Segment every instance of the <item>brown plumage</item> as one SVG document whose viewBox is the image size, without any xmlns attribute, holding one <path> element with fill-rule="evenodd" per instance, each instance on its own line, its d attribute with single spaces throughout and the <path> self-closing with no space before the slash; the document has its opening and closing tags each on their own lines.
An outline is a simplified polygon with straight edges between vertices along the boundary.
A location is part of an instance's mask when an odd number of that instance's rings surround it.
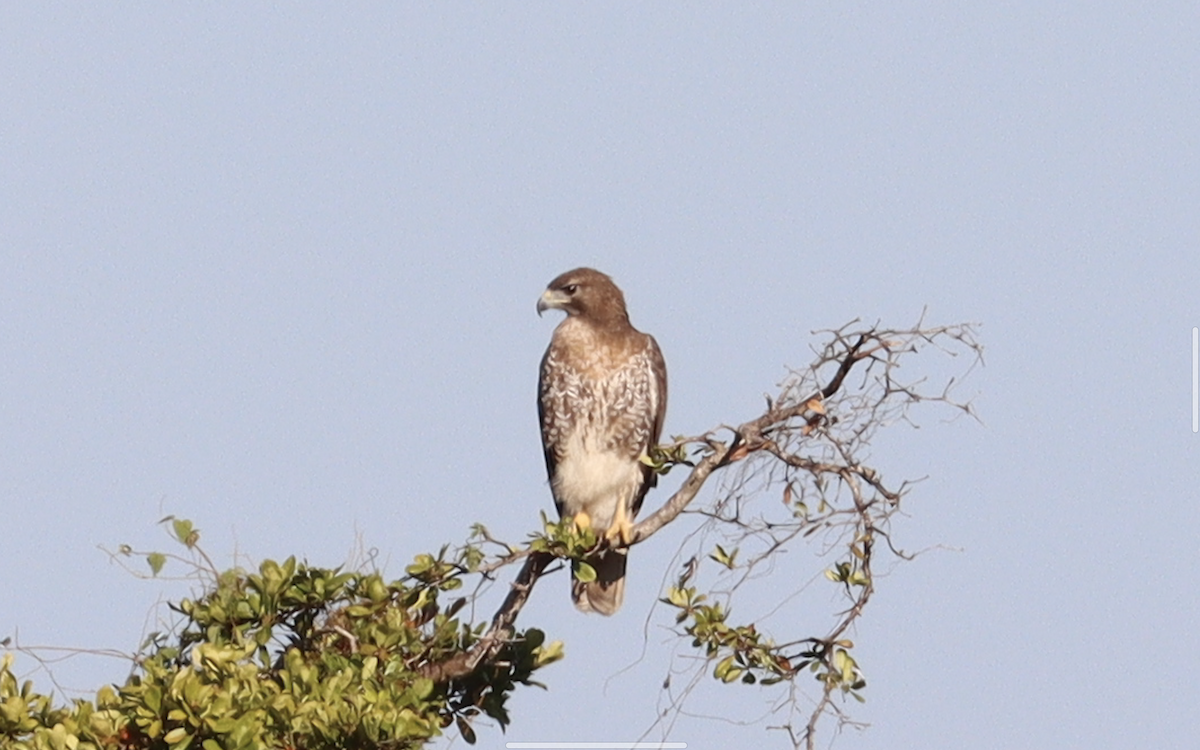
<svg viewBox="0 0 1200 750">
<path fill-rule="evenodd" d="M 654 337 L 637 331 L 630 323 L 622 293 L 609 276 L 589 268 L 581 268 L 561 274 L 550 283 L 538 303 L 539 314 L 547 309 L 562 309 L 568 316 L 557 326 L 541 363 L 538 402 L 544 452 L 551 489 L 560 517 L 571 517 L 612 541 L 626 540 L 647 491 L 654 485 L 655 473 L 639 460 L 659 439 L 665 414 L 667 391 L 665 363 Z M 623 600 L 627 550 L 605 549 L 586 560 L 598 573 L 595 581 L 583 584 L 572 575 L 572 598 L 579 610 L 610 615 L 618 610 Z"/>
</svg>

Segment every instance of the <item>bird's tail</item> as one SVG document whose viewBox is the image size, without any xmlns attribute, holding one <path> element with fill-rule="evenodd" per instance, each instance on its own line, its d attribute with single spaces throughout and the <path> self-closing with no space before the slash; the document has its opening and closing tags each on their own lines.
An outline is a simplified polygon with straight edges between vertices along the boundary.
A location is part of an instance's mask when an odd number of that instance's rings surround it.
<svg viewBox="0 0 1200 750">
<path fill-rule="evenodd" d="M 586 583 L 579 581 L 575 576 L 575 564 L 572 570 L 572 598 L 575 605 L 582 612 L 594 612 L 604 615 L 612 615 L 621 607 L 624 594 L 627 553 L 625 550 L 611 550 L 603 550 L 585 561 L 596 570 L 596 580 Z"/>
</svg>

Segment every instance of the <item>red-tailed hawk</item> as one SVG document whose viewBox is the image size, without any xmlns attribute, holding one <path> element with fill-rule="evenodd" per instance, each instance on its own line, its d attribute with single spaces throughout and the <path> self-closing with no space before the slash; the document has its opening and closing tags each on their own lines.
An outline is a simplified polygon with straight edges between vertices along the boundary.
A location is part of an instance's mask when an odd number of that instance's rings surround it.
<svg viewBox="0 0 1200 750">
<path fill-rule="evenodd" d="M 665 413 L 667 392 L 665 361 L 653 337 L 638 331 L 630 324 L 622 292 L 607 275 L 586 267 L 561 274 L 550 283 L 537 304 L 539 314 L 548 309 L 560 309 L 568 315 L 556 328 L 541 363 L 538 402 L 543 446 L 550 485 L 560 517 L 572 517 L 579 527 L 591 526 L 599 536 L 628 543 L 633 520 L 656 476 L 640 459 L 658 441 Z M 604 549 L 587 560 L 597 573 L 596 580 L 585 584 L 572 575 L 572 599 L 579 610 L 612 615 L 623 602 L 627 550 Z"/>
</svg>

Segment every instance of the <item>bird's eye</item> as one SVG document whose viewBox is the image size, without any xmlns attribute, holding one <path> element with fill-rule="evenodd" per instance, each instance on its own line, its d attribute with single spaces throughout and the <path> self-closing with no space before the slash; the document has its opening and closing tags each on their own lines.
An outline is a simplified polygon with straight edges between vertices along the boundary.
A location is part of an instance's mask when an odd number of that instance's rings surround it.
<svg viewBox="0 0 1200 750">
<path fill-rule="evenodd" d="M 578 288 L 578 284 L 569 284 L 563 287 L 563 291 L 569 296 L 573 296 L 577 292 Z"/>
</svg>

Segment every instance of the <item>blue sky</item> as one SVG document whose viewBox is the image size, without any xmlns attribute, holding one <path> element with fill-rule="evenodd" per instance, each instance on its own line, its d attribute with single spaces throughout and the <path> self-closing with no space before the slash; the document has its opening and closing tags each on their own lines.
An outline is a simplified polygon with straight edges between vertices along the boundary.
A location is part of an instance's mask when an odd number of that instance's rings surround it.
<svg viewBox="0 0 1200 750">
<path fill-rule="evenodd" d="M 852 716 L 872 726 L 840 741 L 858 747 L 1183 747 L 1195 738 L 1198 699 L 1198 436 L 1191 432 L 1190 344 L 1200 288 L 1200 12 L 1193 3 L 895 3 L 880 4 L 608 4 L 267 6 L 6 4 L 0 16 L 0 398 L 0 632 L 27 644 L 134 650 L 156 600 L 186 594 L 186 585 L 130 579 L 96 545 L 168 546 L 155 521 L 169 513 L 193 519 L 217 559 L 297 556 L 336 566 L 363 543 L 397 576 L 413 554 L 463 539 L 472 521 L 519 540 L 550 507 L 533 406 L 537 363 L 555 322 L 533 313 L 544 283 L 565 269 L 588 264 L 612 274 L 625 291 L 634 323 L 660 340 L 672 377 L 667 433 L 691 433 L 751 417 L 788 366 L 806 364 L 813 331 L 860 318 L 910 326 L 927 306 L 932 323 L 978 321 L 988 363 L 965 384 L 984 424 L 929 413 L 918 432 L 897 428 L 878 443 L 875 460 L 897 476 L 922 477 L 896 535 L 908 549 L 945 546 L 891 572 L 855 636 L 869 688 Z M 482 729 L 482 747 L 508 740 L 632 740 L 653 723 L 671 652 L 667 613 L 652 607 L 685 527 L 633 550 L 625 609 L 612 620 L 575 614 L 563 580 L 546 580 L 523 617 L 567 642 L 567 660 L 544 673 L 550 689 L 518 692 L 508 733 Z M 669 736 L 697 749 L 785 741 L 756 724 L 772 698 L 756 688 L 702 688 Z M 124 663 L 83 658 L 56 667 L 60 684 L 83 690 L 125 677 Z"/>
</svg>

